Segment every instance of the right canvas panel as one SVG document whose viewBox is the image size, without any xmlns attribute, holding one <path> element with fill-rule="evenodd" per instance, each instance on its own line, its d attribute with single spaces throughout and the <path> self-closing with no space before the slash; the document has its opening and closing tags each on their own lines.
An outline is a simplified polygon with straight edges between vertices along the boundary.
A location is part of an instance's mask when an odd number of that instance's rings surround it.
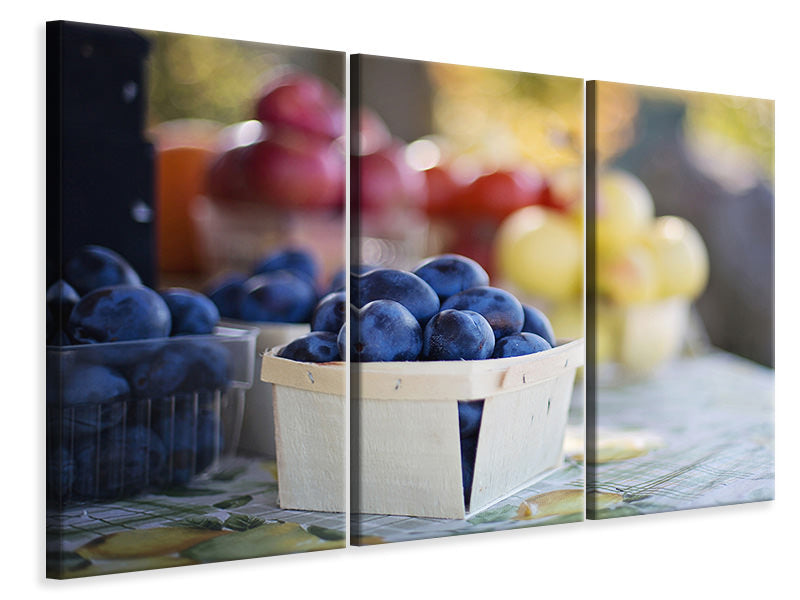
<svg viewBox="0 0 800 600">
<path fill-rule="evenodd" d="M 595 81 L 587 83 L 587 518 L 599 519 L 774 499 L 774 101 Z"/>
</svg>

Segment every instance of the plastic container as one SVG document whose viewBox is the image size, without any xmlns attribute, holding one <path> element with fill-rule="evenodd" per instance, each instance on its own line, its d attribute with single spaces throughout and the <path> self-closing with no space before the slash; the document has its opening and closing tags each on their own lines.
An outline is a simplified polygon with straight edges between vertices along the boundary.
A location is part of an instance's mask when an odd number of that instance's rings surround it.
<svg viewBox="0 0 800 600">
<path fill-rule="evenodd" d="M 272 459 L 276 459 L 273 402 L 273 387 L 271 383 L 258 380 L 245 393 L 246 401 L 239 448 L 242 453 L 261 456 Z M 245 326 L 257 328 L 257 336 L 253 360 L 255 372 L 260 372 L 263 353 L 270 348 L 286 344 L 310 331 L 310 324 L 280 323 L 266 323 L 227 321 L 233 326 Z"/>
<path fill-rule="evenodd" d="M 361 363 L 358 370 L 357 397 L 349 428 L 356 440 L 351 460 L 354 485 L 351 512 L 459 519 L 481 510 L 527 486 L 561 464 L 568 409 L 578 367 L 584 363 L 584 344 L 582 338 L 533 355 L 478 361 L 454 361 Z M 276 442 L 280 505 L 284 508 L 344 511 L 346 401 L 343 393 L 346 373 L 344 363 L 304 363 L 278 358 L 274 348 L 263 357 L 261 379 L 274 383 Z M 462 474 L 462 459 L 458 403 L 483 401 L 483 410 L 477 440 L 473 478 L 466 502 Z"/>
<path fill-rule="evenodd" d="M 245 402 L 244 392 L 252 384 L 256 331 L 249 329 L 218 327 L 212 335 L 188 336 L 110 343 L 58 347 L 48 346 L 46 354 L 47 378 L 46 442 L 48 503 L 109 500 L 186 484 L 195 476 L 215 466 L 221 456 L 235 453 L 237 449 Z"/>
</svg>

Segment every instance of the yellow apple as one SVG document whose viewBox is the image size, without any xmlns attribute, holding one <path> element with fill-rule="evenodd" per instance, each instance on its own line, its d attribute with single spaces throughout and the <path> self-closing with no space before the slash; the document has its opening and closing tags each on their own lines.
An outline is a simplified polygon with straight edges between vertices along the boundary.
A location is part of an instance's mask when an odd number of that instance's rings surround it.
<svg viewBox="0 0 800 600">
<path fill-rule="evenodd" d="M 620 252 L 649 227 L 654 215 L 653 199 L 645 185 L 637 178 L 631 174 L 620 170 L 612 170 L 599 175 L 596 211 L 596 236 L 597 252 L 604 256 L 612 256 Z"/>
<path fill-rule="evenodd" d="M 584 309 L 583 298 L 579 296 L 578 297 L 560 302 L 554 304 L 547 313 L 557 339 L 575 339 L 584 337 Z"/>
<path fill-rule="evenodd" d="M 656 219 L 649 231 L 646 240 L 654 258 L 660 281 L 660 297 L 680 296 L 695 299 L 704 289 L 708 281 L 709 265 L 706 247 L 698 231 L 687 220 L 674 216 L 666 216 Z"/>
<path fill-rule="evenodd" d="M 611 362 L 617 360 L 618 350 L 617 344 L 619 329 L 619 321 L 617 313 L 613 308 L 602 302 L 597 303 L 595 326 L 595 357 L 598 363 Z"/>
<path fill-rule="evenodd" d="M 660 285 L 657 267 L 653 256 L 649 248 L 642 243 L 634 242 L 623 249 L 617 254 L 610 258 L 598 257 L 597 282 L 598 291 L 617 304 L 623 305 L 648 302 L 657 298 L 659 293 Z"/>
<path fill-rule="evenodd" d="M 495 237 L 497 265 L 502 277 L 507 279 L 525 293 L 556 301 L 575 297 L 581 293 L 583 276 L 583 241 L 579 232 L 566 216 L 539 206 L 527 206 L 516 211 L 503 221 Z"/>
</svg>

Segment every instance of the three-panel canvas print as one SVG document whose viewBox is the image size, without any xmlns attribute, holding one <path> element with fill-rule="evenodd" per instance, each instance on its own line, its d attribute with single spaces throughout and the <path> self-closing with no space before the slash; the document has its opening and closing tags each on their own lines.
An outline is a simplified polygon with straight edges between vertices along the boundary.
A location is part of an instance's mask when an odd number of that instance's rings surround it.
<svg viewBox="0 0 800 600">
<path fill-rule="evenodd" d="M 353 547 L 768 500 L 774 498 L 774 101 L 537 74 L 58 21 L 47 23 L 46 574 L 61 579 L 288 554 Z"/>
</svg>

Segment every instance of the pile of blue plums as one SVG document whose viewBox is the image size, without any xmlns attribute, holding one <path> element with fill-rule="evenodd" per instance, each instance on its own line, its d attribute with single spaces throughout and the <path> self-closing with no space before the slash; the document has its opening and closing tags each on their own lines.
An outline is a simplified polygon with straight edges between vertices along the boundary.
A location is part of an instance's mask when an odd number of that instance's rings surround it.
<svg viewBox="0 0 800 600">
<path fill-rule="evenodd" d="M 350 359 L 354 362 L 483 360 L 527 355 L 550 349 L 556 345 L 553 329 L 547 317 L 537 308 L 521 303 L 512 293 L 490 286 L 487 272 L 474 260 L 456 254 L 446 254 L 425 259 L 411 271 L 361 266 L 351 272 L 351 297 L 350 314 L 351 332 Z M 483 401 L 459 402 L 462 461 L 462 476 L 466 502 L 469 502 Z M 299 338 L 279 351 L 278 356 L 308 362 L 325 362 L 337 359 L 330 327 Z M 346 330 L 342 324 L 336 336 L 339 359 L 346 356 Z M 345 298 L 337 297 L 337 310 L 343 313 Z"/>
<path fill-rule="evenodd" d="M 60 279 L 51 282 L 47 290 L 47 475 L 48 499 L 59 502 L 75 499 L 109 499 L 134 494 L 150 488 L 184 484 L 214 461 L 223 444 L 219 411 L 221 396 L 230 385 L 232 365 L 228 348 L 211 336 L 221 316 L 215 304 L 205 295 L 188 289 L 172 288 L 158 292 L 141 284 L 140 278 L 123 257 L 102 246 L 86 246 L 64 264 Z"/>
<path fill-rule="evenodd" d="M 317 288 L 320 270 L 312 254 L 303 248 L 283 246 L 257 262 L 249 274 L 235 273 L 225 275 L 212 282 L 207 291 L 209 298 L 214 302 L 223 318 L 272 323 L 309 323 L 311 332 L 295 340 L 282 349 L 278 356 L 304 362 L 328 362 L 341 360 L 337 337 L 345 322 L 347 307 L 345 288 L 347 273 L 341 269 L 324 288 Z"/>
<path fill-rule="evenodd" d="M 320 276 L 320 269 L 313 255 L 302 247 L 282 247 L 274 251 L 255 264 L 249 273 L 234 272 L 225 274 L 211 282 L 206 291 L 223 318 L 254 322 L 295 323 L 309 323 L 320 298 L 331 292 L 345 290 L 344 272 L 337 273 L 328 286 L 318 290 L 317 283 Z"/>
</svg>

